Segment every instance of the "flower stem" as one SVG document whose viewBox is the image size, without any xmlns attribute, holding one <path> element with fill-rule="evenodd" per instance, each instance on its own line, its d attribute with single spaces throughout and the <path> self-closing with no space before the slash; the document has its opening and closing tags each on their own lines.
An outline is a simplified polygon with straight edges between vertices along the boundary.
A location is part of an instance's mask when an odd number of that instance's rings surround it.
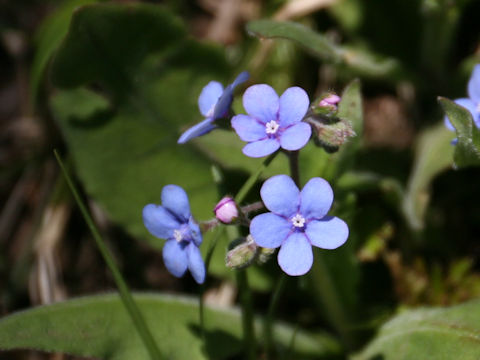
<svg viewBox="0 0 480 360">
<path fill-rule="evenodd" d="M 261 175 L 262 173 L 268 166 L 278 153 L 278 151 L 277 151 L 266 158 L 256 172 L 251 175 L 244 184 L 235 197 L 235 202 L 239 205 L 245 198 L 250 190 Z"/>
<path fill-rule="evenodd" d="M 248 215 L 248 213 L 259 210 L 265 207 L 262 201 L 257 201 L 257 202 L 241 207 L 241 210 L 243 214 Z"/>
<path fill-rule="evenodd" d="M 118 268 L 105 243 L 91 217 L 75 186 L 58 152 L 54 149 L 54 154 L 57 160 L 65 178 L 86 223 L 90 230 L 98 248 L 113 276 L 116 285 L 119 291 L 120 297 L 125 307 L 133 322 L 136 329 L 150 356 L 154 360 L 161 359 L 161 355 L 156 343 L 144 319 L 131 294 L 127 284 L 122 277 Z"/>
<path fill-rule="evenodd" d="M 206 289 L 205 281 L 201 287 L 199 299 L 199 320 L 202 338 L 205 345 L 206 343 L 205 321 L 204 308 L 204 293 Z M 221 227 L 217 229 L 208 249 L 205 259 L 205 272 L 208 273 L 209 264 L 210 264 L 213 253 L 219 238 L 224 234 L 225 227 Z"/>
<path fill-rule="evenodd" d="M 288 153 L 290 172 L 291 176 L 296 185 L 300 188 L 300 183 L 299 162 L 299 151 L 292 151 Z"/>
<path fill-rule="evenodd" d="M 283 272 L 277 282 L 275 289 L 271 297 L 270 302 L 265 320 L 264 326 L 265 346 L 266 359 L 274 359 L 275 357 L 273 353 L 273 335 L 272 331 L 273 325 L 273 320 L 278 304 L 281 295 L 285 286 L 286 276 Z"/>
<path fill-rule="evenodd" d="M 247 275 L 245 271 L 237 271 L 237 281 L 240 292 L 240 299 L 242 306 L 242 320 L 245 346 L 248 359 L 255 359 L 255 342 L 253 316 L 253 311 L 251 297 L 251 293 L 249 288 Z M 279 152 L 275 152 L 265 159 L 255 173 L 252 174 L 243 185 L 235 197 L 235 202 L 239 205 L 245 198 L 255 183 L 261 175 L 278 153 Z M 199 319 L 202 337 L 204 342 L 206 341 L 205 328 L 204 302 L 203 297 L 205 290 L 205 284 L 203 284 L 200 294 L 199 301 Z M 214 250 L 219 238 L 224 234 L 225 227 L 223 225 L 217 232 L 212 240 L 205 259 L 205 264 L 207 274 L 209 266 Z M 260 209 L 264 206 L 259 202 L 246 206 L 241 210 L 246 213 Z M 220 224 L 216 218 L 202 224 L 205 231 L 215 227 Z M 220 175 L 215 172 L 216 175 L 220 182 Z"/>
<path fill-rule="evenodd" d="M 248 283 L 247 271 L 241 270 L 236 272 L 236 277 L 240 295 L 240 300 L 242 308 L 242 316 L 243 336 L 245 347 L 245 354 L 247 359 L 252 360 L 256 359 L 256 347 L 255 342 L 253 309 L 251 293 Z M 235 197 L 235 202 L 239 205 L 245 198 L 255 183 L 261 175 L 278 153 L 277 151 L 266 158 L 256 172 L 251 175 L 244 184 Z"/>
<path fill-rule="evenodd" d="M 245 355 L 246 359 L 251 360 L 256 360 L 256 348 L 255 341 L 253 309 L 252 298 L 251 293 L 248 282 L 248 278 L 246 270 L 240 270 L 236 272 L 236 277 L 237 283 L 239 290 L 239 295 L 242 308 L 242 317 L 243 337 L 245 349 Z"/>
</svg>

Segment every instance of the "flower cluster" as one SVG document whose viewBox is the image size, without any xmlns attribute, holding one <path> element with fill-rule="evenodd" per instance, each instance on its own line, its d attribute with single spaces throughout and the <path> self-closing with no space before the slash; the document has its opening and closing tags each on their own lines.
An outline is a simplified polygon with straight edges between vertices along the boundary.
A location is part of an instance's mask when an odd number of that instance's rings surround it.
<svg viewBox="0 0 480 360">
<path fill-rule="evenodd" d="M 477 128 L 480 128 L 480 64 L 476 64 L 473 70 L 467 86 L 468 98 L 463 98 L 455 99 L 454 102 L 463 107 L 467 109 L 471 114 L 475 124 Z M 451 123 L 447 116 L 445 116 L 444 121 L 446 128 L 452 131 L 455 131 L 455 129 Z M 456 144 L 457 139 L 452 140 L 452 144 Z"/>
<path fill-rule="evenodd" d="M 328 182 L 320 177 L 311 178 L 301 191 L 288 175 L 276 175 L 265 181 L 260 192 L 264 206 L 270 211 L 256 216 L 250 222 L 247 210 L 242 210 L 231 197 L 224 197 L 214 209 L 215 218 L 206 228 L 220 224 L 242 224 L 249 227 L 250 235 L 231 249 L 227 254 L 226 265 L 239 270 L 256 262 L 261 263 L 266 262 L 276 248 L 280 248 L 278 255 L 278 262 L 282 270 L 292 276 L 303 275 L 309 271 L 313 263 L 312 245 L 323 249 L 335 249 L 346 242 L 349 232 L 347 224 L 339 218 L 327 215 L 333 202 L 333 192 Z M 325 137 L 325 125 L 319 130 L 318 121 L 313 121 L 308 94 L 299 87 L 289 87 L 280 97 L 270 85 L 258 84 L 248 87 L 243 96 L 243 104 L 246 114 L 239 114 L 232 117 L 231 126 L 241 140 L 247 142 L 242 151 L 247 156 L 257 158 L 269 155 L 281 149 L 286 152 L 301 150 L 311 138 L 313 128 L 317 137 L 314 141 L 319 142 L 319 134 Z M 191 215 L 188 196 L 180 186 L 168 185 L 162 189 L 161 205 L 149 204 L 143 208 L 143 222 L 151 234 L 166 241 L 163 250 L 163 257 L 167 270 L 177 277 L 183 276 L 188 269 L 198 283 L 204 283 L 206 270 L 199 250 L 202 240 L 200 228 Z M 219 121 L 230 116 L 234 89 L 248 79 L 248 73 L 242 72 L 225 90 L 219 82 L 212 81 L 204 87 L 198 100 L 200 112 L 206 119 L 182 133 L 178 141 L 181 145 L 196 137 L 209 133 L 219 125 Z M 336 113 L 340 97 L 332 93 L 324 96 L 315 106 L 322 109 L 329 116 Z"/>
</svg>

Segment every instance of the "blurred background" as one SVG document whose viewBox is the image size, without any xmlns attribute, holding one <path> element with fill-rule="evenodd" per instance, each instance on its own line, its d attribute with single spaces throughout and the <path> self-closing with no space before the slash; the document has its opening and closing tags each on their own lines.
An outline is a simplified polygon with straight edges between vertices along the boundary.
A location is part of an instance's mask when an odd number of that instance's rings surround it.
<svg viewBox="0 0 480 360">
<path fill-rule="evenodd" d="M 443 128 L 443 114 L 436 97 L 463 98 L 473 65 L 480 62 L 480 2 L 471 0 L 263 0 L 145 1 L 170 11 L 173 29 L 153 29 L 145 41 L 127 36 L 139 24 L 129 24 L 114 38 L 105 41 L 116 48 L 99 47 L 112 56 L 100 67 L 99 55 L 86 48 L 78 51 L 69 45 L 80 44 L 83 38 L 72 30 L 70 42 L 62 43 L 76 8 L 97 1 L 21 0 L 0 0 L 0 315 L 77 296 L 113 291 L 114 283 L 69 192 L 53 156 L 54 147 L 60 150 L 74 173 L 92 213 L 131 288 L 137 290 L 197 294 L 199 289 L 189 276 L 178 281 L 165 270 L 159 250 L 162 244 L 145 232 L 141 219 L 141 207 L 148 202 L 159 202 L 160 187 L 173 182 L 193 190 L 192 208 L 198 220 L 209 220 L 214 203 L 225 193 L 235 193 L 258 163 L 247 164 L 239 152 L 242 144 L 227 134 L 210 134 L 188 146 L 178 156 L 174 141 L 184 129 L 202 119 L 195 103 L 202 87 L 212 79 L 228 84 L 241 70 L 250 71 L 250 83 L 269 83 L 280 93 L 293 84 L 305 88 L 312 99 L 327 91 L 341 92 L 353 79 L 360 79 L 362 99 L 360 125 L 356 147 L 346 170 L 329 172 L 328 154 L 312 145 L 305 153 L 301 176 L 324 176 L 333 182 L 337 201 L 334 212 L 347 219 L 351 234 L 348 246 L 323 259 L 348 324 L 327 315 L 310 282 L 323 281 L 319 270 L 304 279 L 288 279 L 286 292 L 279 305 L 278 318 L 312 329 L 325 329 L 334 333 L 349 333 L 350 349 L 360 349 L 378 326 L 398 309 L 407 306 L 456 304 L 480 296 L 480 170 L 476 168 L 453 169 L 451 140 L 455 135 Z M 237 303 L 237 291 L 230 271 L 222 267 L 226 242 L 217 250 L 205 296 L 208 303 L 229 306 Z M 265 312 L 278 268 L 274 258 L 264 268 L 250 271 L 256 311 Z M 275 39 L 255 20 L 293 21 L 321 36 L 321 40 Z M 61 355 L 44 355 L 30 350 L 0 354 L 1 359 L 69 359 Z M 213 163 L 224 177 L 218 193 L 210 174 Z M 286 160 L 279 157 L 272 165 L 271 174 L 286 171 Z M 158 38 L 179 49 L 154 52 Z M 101 34 L 111 34 L 99 19 L 91 22 Z M 125 68 L 126 80 L 115 74 L 117 63 Z M 240 111 L 242 89 L 238 91 L 233 109 Z M 116 4 L 132 4 L 128 1 L 112 1 Z"/>
</svg>

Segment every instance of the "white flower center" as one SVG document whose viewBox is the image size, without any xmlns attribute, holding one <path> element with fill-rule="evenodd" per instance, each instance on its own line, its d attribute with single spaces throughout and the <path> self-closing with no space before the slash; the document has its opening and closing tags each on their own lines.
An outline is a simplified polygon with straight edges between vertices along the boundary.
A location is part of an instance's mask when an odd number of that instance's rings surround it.
<svg viewBox="0 0 480 360">
<path fill-rule="evenodd" d="M 277 131 L 279 127 L 279 124 L 274 120 L 272 120 L 265 124 L 266 132 L 268 134 L 275 134 Z"/>
<path fill-rule="evenodd" d="M 175 239 L 177 242 L 181 242 L 183 240 L 183 236 L 181 231 L 179 230 L 174 230 L 173 235 Z"/>
<path fill-rule="evenodd" d="M 294 226 L 299 228 L 303 228 L 306 220 L 305 219 L 302 215 L 298 214 L 296 214 L 291 220 L 291 221 Z"/>
</svg>

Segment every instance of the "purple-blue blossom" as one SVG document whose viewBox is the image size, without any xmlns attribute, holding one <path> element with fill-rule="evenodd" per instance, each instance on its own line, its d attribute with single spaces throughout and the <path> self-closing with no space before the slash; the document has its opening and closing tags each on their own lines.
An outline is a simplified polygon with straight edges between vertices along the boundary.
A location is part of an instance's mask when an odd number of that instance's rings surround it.
<svg viewBox="0 0 480 360">
<path fill-rule="evenodd" d="M 471 114 L 475 124 L 480 129 L 480 64 L 475 65 L 468 83 L 467 91 L 469 98 L 463 98 L 455 99 L 454 102 L 463 107 L 467 109 Z M 445 116 L 444 121 L 447 128 L 452 131 L 456 131 L 454 127 L 451 123 L 447 116 Z M 455 139 L 451 142 L 454 144 L 458 141 Z"/>
<path fill-rule="evenodd" d="M 162 205 L 150 204 L 146 205 L 143 210 L 143 220 L 145 226 L 151 234 L 161 239 L 167 239 L 162 251 L 164 263 L 168 271 L 173 275 L 177 277 L 182 277 L 188 269 L 197 283 L 202 284 L 205 278 L 205 266 L 200 253 L 199 247 L 202 242 L 202 236 L 199 226 L 195 221 L 191 215 L 188 197 L 185 191 L 180 187 L 176 185 L 167 185 L 162 190 L 161 197 Z"/>
<path fill-rule="evenodd" d="M 302 121 L 309 107 L 309 99 L 307 93 L 300 87 L 290 87 L 279 97 L 273 88 L 265 84 L 257 84 L 248 88 L 243 95 L 243 105 L 248 115 L 241 114 L 233 117 L 231 123 L 240 139 L 249 143 L 243 147 L 243 153 L 250 157 L 263 157 L 273 153 L 280 148 L 291 151 L 298 150 L 306 145 L 311 135 L 311 129 L 310 125 Z"/>
<path fill-rule="evenodd" d="M 198 100 L 198 104 L 201 114 L 206 117 L 204 120 L 185 131 L 178 140 L 178 144 L 183 144 L 196 137 L 204 135 L 216 128 L 215 120 L 222 118 L 227 116 L 233 99 L 233 92 L 236 86 L 244 82 L 249 78 L 249 74 L 245 71 L 238 75 L 236 79 L 224 89 L 222 84 L 216 81 L 211 81 L 203 88 Z"/>
<path fill-rule="evenodd" d="M 327 215 L 333 201 L 333 193 L 332 189 L 327 181 L 318 177 L 310 179 L 300 192 L 292 179 L 286 175 L 278 175 L 266 180 L 261 189 L 261 197 L 266 207 L 270 212 L 259 215 L 252 219 L 250 226 L 250 232 L 256 244 L 266 248 L 280 248 L 278 255 L 278 262 L 283 271 L 290 275 L 295 276 L 303 275 L 309 271 L 313 263 L 313 255 L 312 246 L 327 249 L 334 249 L 344 244 L 348 238 L 349 232 L 347 224 L 339 218 Z"/>
</svg>

